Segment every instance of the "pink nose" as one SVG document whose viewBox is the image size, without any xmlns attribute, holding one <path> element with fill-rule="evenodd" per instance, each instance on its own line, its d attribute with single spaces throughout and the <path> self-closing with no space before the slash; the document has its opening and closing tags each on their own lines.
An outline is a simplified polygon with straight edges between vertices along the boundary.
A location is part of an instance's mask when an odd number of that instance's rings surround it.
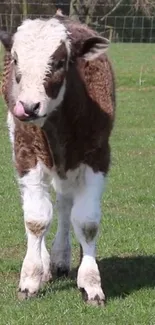
<svg viewBox="0 0 155 325">
<path fill-rule="evenodd" d="M 25 113 L 24 107 L 21 102 L 17 102 L 15 106 L 14 107 L 13 112 L 15 116 L 21 118 L 25 118 L 29 116 L 26 112 Z"/>
<path fill-rule="evenodd" d="M 19 101 L 18 101 L 15 106 L 13 112 L 15 116 L 20 118 L 22 119 L 26 119 L 27 117 L 36 118 L 38 115 L 40 106 L 40 102 L 34 103 L 30 103 L 30 104 L 25 102 Z"/>
</svg>

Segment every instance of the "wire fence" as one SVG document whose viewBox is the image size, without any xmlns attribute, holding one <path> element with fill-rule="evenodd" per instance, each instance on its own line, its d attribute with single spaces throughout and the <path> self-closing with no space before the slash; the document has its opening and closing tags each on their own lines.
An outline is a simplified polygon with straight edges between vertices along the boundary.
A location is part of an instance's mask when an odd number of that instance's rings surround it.
<svg viewBox="0 0 155 325">
<path fill-rule="evenodd" d="M 149 13 L 149 15 L 144 14 L 142 11 L 135 11 L 133 5 L 126 4 L 120 5 L 115 9 L 116 5 L 102 4 L 98 4 L 97 1 L 93 0 L 90 8 L 85 8 L 81 7 L 76 15 L 80 21 L 89 25 L 96 30 L 102 35 L 107 37 L 114 42 L 144 42 L 151 43 L 155 42 L 155 13 Z M 19 1 L 15 0 L 6 0 L 4 1 L 0 1 L 0 28 L 6 30 L 13 32 L 15 31 L 17 27 L 25 17 L 34 19 L 38 17 L 49 18 L 56 12 L 56 8 L 61 8 L 64 13 L 65 14 L 76 17 L 71 11 L 71 1 L 55 2 L 43 0 L 33 0 L 29 1 L 23 0 Z M 74 5 L 76 1 L 74 0 Z"/>
<path fill-rule="evenodd" d="M 139 17 L 139 16 L 109 16 L 104 19 L 102 26 L 99 22 L 96 29 L 102 34 L 107 34 L 107 36 L 115 42 L 144 42 L 151 43 L 155 42 L 155 17 L 151 17 L 143 16 Z M 100 21 L 101 17 L 97 17 L 97 21 L 101 22 Z"/>
</svg>

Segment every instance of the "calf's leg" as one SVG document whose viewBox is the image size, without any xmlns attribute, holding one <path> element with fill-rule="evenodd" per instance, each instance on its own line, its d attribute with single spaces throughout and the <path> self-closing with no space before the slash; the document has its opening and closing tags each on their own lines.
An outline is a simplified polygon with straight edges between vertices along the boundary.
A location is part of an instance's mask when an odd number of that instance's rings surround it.
<svg viewBox="0 0 155 325">
<path fill-rule="evenodd" d="M 45 236 L 44 234 L 41 244 L 41 258 L 43 265 L 43 271 L 42 282 L 44 283 L 49 282 L 52 278 L 51 270 L 51 266 L 50 255 L 47 250 L 45 240 Z"/>
<path fill-rule="evenodd" d="M 49 189 L 48 185 L 45 179 L 45 175 L 44 170 L 42 163 L 38 163 L 36 167 L 30 170 L 26 175 L 19 179 L 19 183 L 21 188 L 21 192 L 23 201 L 23 206 L 25 227 L 27 236 L 27 250 L 26 255 L 24 259 L 21 271 L 19 287 L 19 298 L 23 299 L 29 297 L 36 295 L 40 287 L 41 283 L 47 279 L 50 274 L 50 258 L 45 245 L 45 235 L 49 227 L 52 218 L 53 210 L 52 205 L 50 200 Z"/>
<path fill-rule="evenodd" d="M 86 167 L 84 180 L 84 184 L 78 188 L 75 194 L 73 207 L 71 213 L 71 219 L 77 239 L 82 247 L 83 254 L 82 259 L 80 266 L 78 270 L 77 283 L 78 287 L 83 291 L 85 298 L 88 303 L 95 305 L 103 305 L 104 303 L 105 297 L 101 287 L 101 280 L 99 270 L 96 262 L 95 255 L 95 250 L 96 238 L 98 231 L 100 219 L 100 204 L 101 196 L 103 189 L 104 181 L 104 177 L 102 173 L 94 173 L 90 167 Z"/>
<path fill-rule="evenodd" d="M 68 275 L 70 268 L 71 251 L 70 236 L 70 217 L 72 205 L 72 199 L 68 195 L 58 194 L 57 195 L 57 199 L 58 221 L 58 226 L 56 235 L 52 246 L 51 253 L 51 264 L 52 272 L 56 273 L 58 277 L 59 276 Z"/>
</svg>

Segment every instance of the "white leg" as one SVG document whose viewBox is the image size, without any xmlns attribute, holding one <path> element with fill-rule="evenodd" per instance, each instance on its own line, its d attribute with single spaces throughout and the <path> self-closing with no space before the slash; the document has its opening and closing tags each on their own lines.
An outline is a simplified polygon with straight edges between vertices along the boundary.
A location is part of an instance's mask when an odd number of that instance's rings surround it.
<svg viewBox="0 0 155 325">
<path fill-rule="evenodd" d="M 47 250 L 45 240 L 45 235 L 42 240 L 41 247 L 41 257 L 43 265 L 43 273 L 42 282 L 47 282 L 51 280 L 52 279 L 51 268 L 50 255 Z"/>
<path fill-rule="evenodd" d="M 39 162 L 36 167 L 30 171 L 23 177 L 19 179 L 23 201 L 24 218 L 26 231 L 27 235 L 27 251 L 22 267 L 20 279 L 19 290 L 19 298 L 23 299 L 28 297 L 33 296 L 37 293 L 40 287 L 44 275 L 45 259 L 48 259 L 48 255 L 47 251 L 45 247 L 44 237 L 49 227 L 52 217 L 53 210 L 52 205 L 50 201 L 50 196 L 48 190 L 48 185 L 45 179 L 45 175 L 43 165 Z M 49 263 L 48 264 L 45 271 L 47 275 Z"/>
<path fill-rule="evenodd" d="M 105 297 L 101 287 L 101 281 L 99 272 L 95 257 L 95 243 L 99 225 L 100 219 L 100 204 L 101 196 L 103 189 L 104 181 L 104 177 L 102 173 L 94 173 L 90 167 L 86 167 L 84 183 L 76 192 L 75 195 L 73 208 L 71 214 L 71 219 L 74 229 L 77 238 L 82 247 L 83 253 L 82 261 L 78 271 L 77 282 L 78 287 L 85 293 L 85 297 L 88 302 L 89 303 L 97 305 L 103 305 Z"/>
<path fill-rule="evenodd" d="M 51 259 L 52 271 L 54 271 L 58 276 L 67 275 L 68 275 L 70 268 L 71 251 L 70 236 L 70 216 L 72 205 L 72 199 L 66 195 L 57 194 L 57 198 L 58 220 L 58 227 L 56 235 L 52 246 L 51 255 Z"/>
</svg>

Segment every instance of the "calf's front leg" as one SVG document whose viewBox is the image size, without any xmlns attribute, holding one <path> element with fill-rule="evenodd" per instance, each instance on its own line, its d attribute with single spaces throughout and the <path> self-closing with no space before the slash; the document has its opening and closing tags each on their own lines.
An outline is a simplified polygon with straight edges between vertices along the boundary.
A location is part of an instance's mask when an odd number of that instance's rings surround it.
<svg viewBox="0 0 155 325">
<path fill-rule="evenodd" d="M 41 163 L 38 163 L 36 167 L 30 170 L 26 175 L 19 179 L 19 180 L 23 202 L 24 219 L 26 232 L 27 236 L 27 250 L 26 255 L 24 259 L 21 271 L 19 287 L 19 298 L 23 299 L 29 297 L 36 295 L 41 285 L 42 281 L 45 281 L 50 278 L 50 257 L 47 251 L 45 243 L 45 235 L 49 227 L 52 218 L 53 210 L 52 205 L 50 199 L 49 190 L 49 186 L 45 180 L 45 176 L 43 166 Z"/>
<path fill-rule="evenodd" d="M 101 280 L 99 270 L 96 261 L 95 254 L 95 250 L 96 238 L 98 231 L 100 219 L 100 204 L 101 196 L 103 188 L 104 181 L 104 177 L 102 173 L 94 173 L 90 167 L 87 167 L 85 173 L 84 184 L 75 192 L 74 202 L 71 214 L 71 219 L 74 229 L 77 238 L 82 248 L 82 252 L 83 254 L 80 266 L 78 270 L 77 283 L 79 289 L 82 289 L 85 299 L 89 304 L 96 305 L 104 305 L 105 296 L 101 287 Z"/>
</svg>

